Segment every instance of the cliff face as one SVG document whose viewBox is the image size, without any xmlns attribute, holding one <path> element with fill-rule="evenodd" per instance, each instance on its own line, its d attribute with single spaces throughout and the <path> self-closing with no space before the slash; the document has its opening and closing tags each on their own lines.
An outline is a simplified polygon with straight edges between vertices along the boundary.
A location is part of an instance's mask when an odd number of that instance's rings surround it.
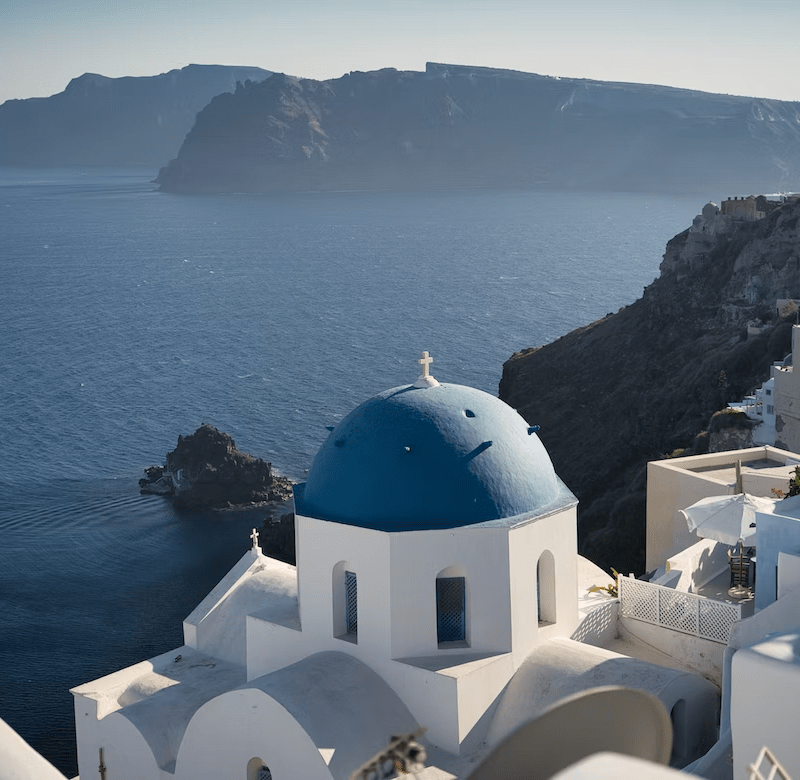
<svg viewBox="0 0 800 780">
<path fill-rule="evenodd" d="M 158 180 L 164 190 L 189 192 L 488 187 L 543 189 L 578 189 L 699 192 L 783 191 L 800 188 L 800 104 L 718 95 L 654 86 L 555 78 L 486 68 L 429 64 L 425 73 L 388 70 L 352 74 L 324 82 L 279 75 L 218 97 L 200 113 L 177 158 L 160 172 Z"/>
<path fill-rule="evenodd" d="M 641 572 L 644 564 L 646 463 L 678 448 L 707 446 L 707 436 L 694 439 L 707 425 L 712 413 L 748 393 L 769 376 L 769 365 L 791 351 L 791 321 L 780 321 L 775 314 L 775 299 L 800 297 L 800 201 L 792 201 L 774 210 L 767 218 L 751 222 L 737 222 L 714 216 L 713 210 L 667 244 L 660 275 L 637 302 L 552 343 L 515 354 L 504 366 L 499 395 L 533 424 L 542 425 L 539 433 L 561 477 L 580 499 L 579 516 L 582 551 L 604 568 Z M 769 325 L 763 334 L 747 338 L 747 323 L 759 318 Z"/>
<path fill-rule="evenodd" d="M 100 166 L 157 168 L 177 152 L 194 122 L 196 115 L 215 95 L 235 89 L 237 81 L 262 80 L 271 73 L 258 68 L 190 65 L 182 69 L 151 77 L 108 78 L 97 74 L 86 74 L 72 80 L 63 92 L 50 97 L 8 101 L 0 105 L 0 165 L 39 167 Z"/>
</svg>

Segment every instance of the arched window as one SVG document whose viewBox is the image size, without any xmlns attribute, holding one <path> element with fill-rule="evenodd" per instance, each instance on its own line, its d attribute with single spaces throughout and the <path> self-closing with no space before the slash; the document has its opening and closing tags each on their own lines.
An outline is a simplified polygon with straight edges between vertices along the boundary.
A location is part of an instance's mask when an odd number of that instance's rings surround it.
<svg viewBox="0 0 800 780">
<path fill-rule="evenodd" d="M 351 565 L 346 561 L 340 561 L 334 566 L 332 574 L 332 590 L 333 632 L 335 637 L 357 643 L 358 627 L 358 609 L 357 576 Z"/>
<path fill-rule="evenodd" d="M 357 635 L 358 630 L 357 587 L 357 577 L 355 573 L 350 571 L 345 571 L 345 609 L 346 633 Z"/>
<path fill-rule="evenodd" d="M 449 576 L 455 572 L 453 566 L 440 572 L 436 579 L 437 638 L 439 645 L 455 642 L 466 642 L 466 582 L 464 576 Z"/>
<path fill-rule="evenodd" d="M 270 770 L 263 760 L 259 757 L 254 757 L 248 762 L 247 769 L 247 780 L 273 780 L 272 774 Z"/>
<path fill-rule="evenodd" d="M 538 621 L 539 625 L 555 624 L 556 620 L 556 584 L 554 555 L 548 550 L 544 550 L 537 563 L 537 601 Z"/>
</svg>

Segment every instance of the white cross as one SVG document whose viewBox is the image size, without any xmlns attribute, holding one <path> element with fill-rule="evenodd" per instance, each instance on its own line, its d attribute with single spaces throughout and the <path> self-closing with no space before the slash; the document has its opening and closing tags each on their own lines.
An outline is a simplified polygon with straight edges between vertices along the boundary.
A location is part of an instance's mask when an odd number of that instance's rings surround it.
<svg viewBox="0 0 800 780">
<path fill-rule="evenodd" d="M 429 365 L 433 362 L 433 358 L 429 356 L 428 351 L 423 351 L 422 358 L 417 361 L 422 365 L 422 377 L 429 377 Z"/>
<path fill-rule="evenodd" d="M 431 388 L 438 387 L 439 383 L 434 377 L 430 375 L 429 369 L 430 365 L 433 361 L 428 352 L 424 351 L 421 359 L 417 360 L 422 366 L 422 373 L 417 379 L 413 386 L 416 388 Z"/>
<path fill-rule="evenodd" d="M 259 535 L 256 528 L 253 528 L 250 537 L 253 543 L 253 549 L 258 549 L 259 543 Z"/>
</svg>

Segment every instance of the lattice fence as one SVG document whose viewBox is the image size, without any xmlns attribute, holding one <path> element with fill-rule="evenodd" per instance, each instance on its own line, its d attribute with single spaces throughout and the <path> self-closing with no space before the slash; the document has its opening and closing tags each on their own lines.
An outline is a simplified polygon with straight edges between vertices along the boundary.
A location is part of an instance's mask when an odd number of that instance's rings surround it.
<svg viewBox="0 0 800 780">
<path fill-rule="evenodd" d="M 735 622 L 741 619 L 741 605 L 716 601 L 700 596 L 668 588 L 649 582 L 621 576 L 619 580 L 620 615 L 639 620 L 727 645 L 731 628 Z"/>
</svg>

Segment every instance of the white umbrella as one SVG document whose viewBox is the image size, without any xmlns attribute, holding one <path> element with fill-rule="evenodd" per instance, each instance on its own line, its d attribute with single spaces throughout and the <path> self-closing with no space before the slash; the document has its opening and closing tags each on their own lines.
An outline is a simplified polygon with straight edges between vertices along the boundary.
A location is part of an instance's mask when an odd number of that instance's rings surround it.
<svg viewBox="0 0 800 780">
<path fill-rule="evenodd" d="M 699 537 L 711 539 L 735 546 L 740 539 L 748 546 L 756 546 L 756 511 L 774 511 L 775 500 L 744 493 L 703 498 L 681 512 L 686 521 L 690 531 L 695 531 Z"/>
</svg>

